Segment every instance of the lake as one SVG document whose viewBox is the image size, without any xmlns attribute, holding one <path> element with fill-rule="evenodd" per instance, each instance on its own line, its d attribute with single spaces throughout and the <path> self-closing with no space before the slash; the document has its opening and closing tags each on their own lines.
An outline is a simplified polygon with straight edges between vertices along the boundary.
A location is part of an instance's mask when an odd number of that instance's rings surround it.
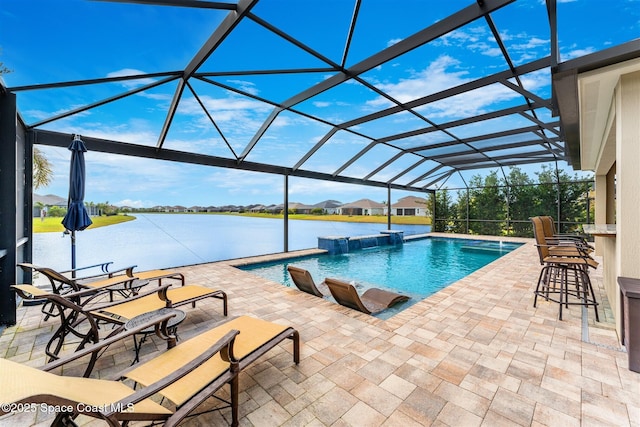
<svg viewBox="0 0 640 427">
<path fill-rule="evenodd" d="M 284 251 L 283 236 L 284 220 L 226 215 L 188 214 L 135 214 L 136 220 L 109 226 L 76 232 L 76 265 L 80 267 L 113 260 L 115 268 L 137 264 L 139 270 L 175 267 L 280 252 Z M 316 248 L 318 236 L 354 236 L 376 234 L 387 228 L 386 224 L 356 223 L 307 220 L 289 220 L 289 250 Z M 33 263 L 61 270 L 69 269 L 71 265 L 71 248 L 70 236 L 59 233 L 36 233 L 33 237 Z M 419 234 L 429 232 L 431 226 L 417 225 L 394 225 L 393 230 L 403 230 L 405 235 Z"/>
</svg>

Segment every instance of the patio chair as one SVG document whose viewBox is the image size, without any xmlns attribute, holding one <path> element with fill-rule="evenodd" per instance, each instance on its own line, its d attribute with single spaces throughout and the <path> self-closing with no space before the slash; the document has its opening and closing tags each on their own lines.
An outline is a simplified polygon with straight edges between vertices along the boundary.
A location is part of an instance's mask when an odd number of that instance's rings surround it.
<svg viewBox="0 0 640 427">
<path fill-rule="evenodd" d="M 398 303 L 410 300 L 409 296 L 404 295 L 376 288 L 367 289 L 361 297 L 355 288 L 352 284 L 332 278 L 326 278 L 325 282 L 335 300 L 342 305 L 362 312 L 366 314 L 376 314 Z"/>
<path fill-rule="evenodd" d="M 239 401 L 238 396 L 239 386 L 238 375 L 246 367 L 286 339 L 293 340 L 293 357 L 295 365 L 299 363 L 299 333 L 293 328 L 246 316 L 242 316 L 217 325 L 206 331 L 129 370 L 117 375 L 115 380 L 69 377 L 64 377 L 49 372 L 81 357 L 100 351 L 106 342 L 89 347 L 68 357 L 48 364 L 40 370 L 0 358 L 0 413 L 8 413 L 13 404 L 45 404 L 58 409 L 53 425 L 70 425 L 79 414 L 103 420 L 112 426 L 125 424 L 129 421 L 160 421 L 166 426 L 174 426 L 187 417 L 206 400 L 212 396 L 228 405 L 213 410 L 231 408 L 232 426 L 238 426 Z M 225 400 L 214 394 L 226 384 L 230 384 L 230 401 Z M 163 406 L 150 398 L 154 396 L 162 397 L 162 403 L 169 401 L 174 405 Z M 135 390 L 124 384 L 125 380 L 132 380 L 141 388 Z M 129 335 L 132 331 L 112 337 L 110 344 Z"/>
<path fill-rule="evenodd" d="M 298 289 L 302 291 L 318 297 L 323 297 L 329 294 L 329 290 L 324 281 L 317 285 L 316 285 L 310 273 L 306 270 L 295 266 L 289 265 L 287 269 L 294 283 Z M 322 288 L 322 291 L 319 289 Z"/>
<path fill-rule="evenodd" d="M 100 333 L 102 323 L 111 324 L 114 328 L 107 334 L 107 338 L 116 334 L 122 330 L 126 322 L 137 316 L 157 310 L 164 307 L 173 308 L 195 302 L 210 297 L 223 300 L 223 315 L 228 313 L 226 292 L 197 285 L 187 285 L 169 289 L 171 285 L 166 284 L 131 297 L 125 300 L 104 302 L 98 302 L 101 293 L 91 289 L 61 295 L 47 292 L 35 286 L 26 284 L 12 285 L 12 287 L 23 299 L 45 299 L 54 306 L 60 320 L 60 326 L 56 329 L 45 347 L 45 354 L 52 359 L 57 359 L 68 337 L 77 337 L 79 341 L 75 351 L 82 349 L 89 343 L 96 343 L 104 339 Z"/>
</svg>

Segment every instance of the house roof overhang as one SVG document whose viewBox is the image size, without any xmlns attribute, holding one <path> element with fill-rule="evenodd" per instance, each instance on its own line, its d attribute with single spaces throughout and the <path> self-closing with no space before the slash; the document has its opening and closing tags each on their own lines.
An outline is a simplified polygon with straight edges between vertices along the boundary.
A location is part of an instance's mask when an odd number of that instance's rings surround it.
<svg viewBox="0 0 640 427">
<path fill-rule="evenodd" d="M 610 128 L 615 112 L 612 103 L 616 86 L 621 75 L 640 70 L 640 38 L 615 47 L 558 64 L 552 75 L 554 98 L 557 106 L 567 152 L 574 169 L 596 171 L 596 168 L 608 168 L 612 163 L 611 150 L 606 148 L 611 137 L 615 135 L 615 129 Z M 605 174 L 608 170 L 598 170 Z"/>
</svg>

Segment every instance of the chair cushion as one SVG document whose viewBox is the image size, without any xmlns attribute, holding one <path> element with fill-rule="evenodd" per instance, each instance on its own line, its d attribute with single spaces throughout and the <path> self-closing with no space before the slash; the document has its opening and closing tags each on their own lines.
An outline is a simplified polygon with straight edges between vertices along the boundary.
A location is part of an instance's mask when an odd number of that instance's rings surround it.
<svg viewBox="0 0 640 427">
<path fill-rule="evenodd" d="M 240 331 L 234 342 L 234 356 L 240 360 L 246 357 L 263 346 L 289 327 L 246 316 L 242 316 L 228 321 L 179 344 L 127 373 L 125 376 L 143 385 L 148 385 L 170 374 L 180 367 L 185 365 L 210 347 L 228 332 L 235 329 Z M 229 364 L 223 361 L 218 353 L 209 360 L 181 379 L 164 389 L 160 393 L 179 406 L 228 369 Z"/>
<path fill-rule="evenodd" d="M 136 299 L 109 307 L 100 311 L 107 314 L 118 316 L 124 319 L 130 319 L 144 313 L 165 307 L 166 303 L 155 294 L 151 294 L 141 298 Z M 170 288 L 167 292 L 167 296 L 172 302 L 174 307 L 179 305 L 185 301 L 189 301 L 200 298 L 204 298 L 219 291 L 198 285 L 188 285 L 178 287 L 174 289 Z"/>
<path fill-rule="evenodd" d="M 24 402 L 39 403 L 48 403 L 58 399 L 56 404 L 60 405 L 60 399 L 64 399 L 68 404 L 79 403 L 89 406 L 102 406 L 114 403 L 134 393 L 132 389 L 123 383 L 115 381 L 77 377 L 67 377 L 44 371 L 5 359 L 0 359 L 0 403 Z M 172 414 L 169 410 L 149 399 L 146 399 L 134 405 L 133 413 Z M 111 408 L 107 407 L 107 411 Z"/>
</svg>

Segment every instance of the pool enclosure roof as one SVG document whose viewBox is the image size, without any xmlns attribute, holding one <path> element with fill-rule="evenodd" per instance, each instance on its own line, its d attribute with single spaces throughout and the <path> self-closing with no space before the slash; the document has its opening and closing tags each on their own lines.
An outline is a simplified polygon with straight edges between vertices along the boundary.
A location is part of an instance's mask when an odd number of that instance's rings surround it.
<svg viewBox="0 0 640 427">
<path fill-rule="evenodd" d="M 420 1 L 394 2 L 305 0 L 303 8 L 297 1 L 247 0 L 224 2 L 197 0 L 109 0 L 77 3 L 86 10 L 83 22 L 41 16 L 31 24 L 43 35 L 42 50 L 55 49 L 55 54 L 40 59 L 51 81 L 29 81 L 17 72 L 6 75 L 7 90 L 17 94 L 18 111 L 35 144 L 67 147 L 74 133 L 80 134 L 90 150 L 230 168 L 415 191 L 439 189 L 453 174 L 472 170 L 538 163 L 572 162 L 552 85 L 552 75 L 559 65 L 556 1 L 489 0 L 438 2 Z M 142 20 L 155 22 L 155 33 L 140 32 L 126 41 L 117 35 L 120 27 L 134 28 Z M 74 38 L 94 39 L 92 51 L 79 52 Z M 101 11 L 115 12 L 121 21 L 100 20 Z M 389 22 L 403 22 L 402 33 L 391 32 Z M 143 123 L 144 137 L 130 130 Z M 180 48 L 167 49 L 167 38 Z M 527 43 L 517 35 L 528 34 Z M 513 20 L 514 14 L 525 18 Z"/>
</svg>

